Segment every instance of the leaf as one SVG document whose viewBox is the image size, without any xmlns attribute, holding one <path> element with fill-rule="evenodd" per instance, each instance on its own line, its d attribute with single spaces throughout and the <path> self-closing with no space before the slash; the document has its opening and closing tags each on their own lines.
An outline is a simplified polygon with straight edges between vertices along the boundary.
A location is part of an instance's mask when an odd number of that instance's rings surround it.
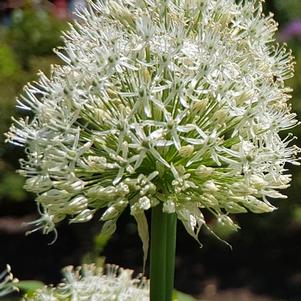
<svg viewBox="0 0 301 301">
<path fill-rule="evenodd" d="M 26 293 L 30 293 L 35 291 L 44 287 L 46 285 L 43 282 L 34 280 L 22 280 L 24 281 L 20 281 L 15 284 L 14 285 L 20 289 L 20 290 L 25 292 Z"/>
<path fill-rule="evenodd" d="M 189 295 L 175 290 L 173 294 L 173 301 L 196 301 L 198 300 Z"/>
</svg>

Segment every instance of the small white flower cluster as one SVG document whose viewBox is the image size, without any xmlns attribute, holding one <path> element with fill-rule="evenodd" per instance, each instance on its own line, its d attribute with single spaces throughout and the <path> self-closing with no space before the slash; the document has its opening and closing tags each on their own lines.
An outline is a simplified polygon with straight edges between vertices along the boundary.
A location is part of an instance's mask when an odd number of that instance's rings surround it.
<svg viewBox="0 0 301 301">
<path fill-rule="evenodd" d="M 93 265 L 85 265 L 74 270 L 72 266 L 65 268 L 63 272 L 65 277 L 64 282 L 55 287 L 46 287 L 37 291 L 31 296 L 25 297 L 25 301 L 58 301 L 69 300 L 84 301 L 88 300 L 107 301 L 149 301 L 149 285 L 147 279 L 132 278 L 133 271 L 131 270 L 119 268 L 118 266 L 110 265 L 106 266 L 106 272 L 104 273 L 103 268 L 98 268 Z"/>
<path fill-rule="evenodd" d="M 2 297 L 9 294 L 14 291 L 19 290 L 15 287 L 15 283 L 19 281 L 15 278 L 13 276 L 11 273 L 11 269 L 9 265 L 7 265 L 6 270 L 0 273 L 0 297 Z"/>
<path fill-rule="evenodd" d="M 267 199 L 285 197 L 277 191 L 288 187 L 291 178 L 286 169 L 286 163 L 297 164 L 298 147 L 291 146 L 292 136 L 281 139 L 280 132 L 294 127 L 297 123 L 288 103 L 290 89 L 285 87 L 285 80 L 292 76 L 293 66 L 291 55 L 284 47 L 274 43 L 274 36 L 277 26 L 271 15 L 263 16 L 261 1 L 209 0 L 117 0 L 105 1 L 95 0 L 79 16 L 80 20 L 64 34 L 65 46 L 55 52 L 67 65 L 53 67 L 50 80 L 42 73 L 38 82 L 25 86 L 26 95 L 18 99 L 18 107 L 28 111 L 28 117 L 15 121 L 7 135 L 9 142 L 26 147 L 27 159 L 21 160 L 21 173 L 27 177 L 25 189 L 36 193 L 42 216 L 36 226 L 48 232 L 54 229 L 54 224 L 69 216 L 71 222 L 85 222 L 92 218 L 96 210 L 105 208 L 102 218 L 105 232 L 114 232 L 117 219 L 128 205 L 131 209 L 131 214 L 137 219 L 140 236 L 146 237 L 147 226 L 144 211 L 161 203 L 165 212 L 176 214 L 191 235 L 197 238 L 200 228 L 205 222 L 202 211 L 205 207 L 223 224 L 236 228 L 229 215 L 249 211 L 257 213 L 269 212 L 275 209 Z"/>
</svg>

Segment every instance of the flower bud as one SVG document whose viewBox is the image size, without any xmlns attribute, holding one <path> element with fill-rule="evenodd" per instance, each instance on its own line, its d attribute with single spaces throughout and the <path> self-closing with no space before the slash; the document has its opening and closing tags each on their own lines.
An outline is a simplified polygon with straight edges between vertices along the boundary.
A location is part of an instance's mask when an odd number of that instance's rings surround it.
<svg viewBox="0 0 301 301">
<path fill-rule="evenodd" d="M 202 113 L 207 107 L 209 102 L 208 99 L 200 99 L 202 100 L 197 100 L 192 103 L 192 108 L 191 106 L 192 113 L 197 114 Z"/>
<path fill-rule="evenodd" d="M 215 185 L 214 181 L 210 180 L 208 181 L 206 181 L 203 185 L 202 187 L 203 191 L 208 192 L 208 193 L 211 192 L 217 192 L 219 190 L 217 186 Z"/>
<path fill-rule="evenodd" d="M 193 145 L 185 145 L 187 146 L 183 146 L 179 149 L 179 153 L 181 157 L 188 158 L 193 154 L 194 150 L 194 149 Z"/>
<path fill-rule="evenodd" d="M 176 206 L 174 202 L 175 201 L 173 201 L 170 199 L 169 199 L 165 202 L 163 202 L 163 211 L 167 213 L 174 213 L 176 210 Z"/>
<path fill-rule="evenodd" d="M 208 167 L 204 165 L 201 165 L 195 170 L 195 174 L 200 177 L 202 178 L 206 178 L 212 175 L 214 171 L 214 169 L 210 167 Z"/>
</svg>

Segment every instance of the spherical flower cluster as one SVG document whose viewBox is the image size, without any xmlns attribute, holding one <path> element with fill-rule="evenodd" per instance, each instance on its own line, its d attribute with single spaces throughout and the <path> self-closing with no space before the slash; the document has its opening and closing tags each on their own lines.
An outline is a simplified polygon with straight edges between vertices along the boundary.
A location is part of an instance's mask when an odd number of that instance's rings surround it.
<svg viewBox="0 0 301 301">
<path fill-rule="evenodd" d="M 149 300 L 149 285 L 147 279 L 132 278 L 133 271 L 120 268 L 117 266 L 107 266 L 105 274 L 102 268 L 98 268 L 93 265 L 85 265 L 74 270 L 71 266 L 64 269 L 65 281 L 56 287 L 46 287 L 37 291 L 31 296 L 25 298 L 25 301 L 56 301 L 71 300 L 84 301 L 88 300 L 107 301 L 145 301 Z"/>
<path fill-rule="evenodd" d="M 280 132 L 294 127 L 297 123 L 288 103 L 290 89 L 285 87 L 285 80 L 292 76 L 293 66 L 291 55 L 284 47 L 274 43 L 274 36 L 277 26 L 271 15 L 263 16 L 261 1 L 209 0 L 117 0 L 105 1 L 95 0 L 79 16 L 79 20 L 64 34 L 65 46 L 57 50 L 57 54 L 66 64 L 62 66 L 54 66 L 50 78 L 41 73 L 39 81 L 28 85 L 18 102 L 18 107 L 28 111 L 28 116 L 15 121 L 7 136 L 10 142 L 26 147 L 27 158 L 21 161 L 21 173 L 27 177 L 25 189 L 34 193 L 42 215 L 37 227 L 47 232 L 54 229 L 54 224 L 68 217 L 72 223 L 89 221 L 96 211 L 103 208 L 104 231 L 113 233 L 118 218 L 128 205 L 137 221 L 140 235 L 146 243 L 147 224 L 144 212 L 161 203 L 164 212 L 176 214 L 190 234 L 196 238 L 202 225 L 206 224 L 202 213 L 205 208 L 214 215 L 220 223 L 236 228 L 229 215 L 251 211 L 258 214 L 275 210 L 269 199 L 285 197 L 277 191 L 288 187 L 290 180 L 285 163 L 297 164 L 298 148 L 290 144 L 294 137 L 289 135 L 283 139 Z"/>
<path fill-rule="evenodd" d="M 0 297 L 2 297 L 18 289 L 15 287 L 15 283 L 19 281 L 15 278 L 13 276 L 11 273 L 11 269 L 9 265 L 7 265 L 6 270 L 0 273 Z"/>
</svg>

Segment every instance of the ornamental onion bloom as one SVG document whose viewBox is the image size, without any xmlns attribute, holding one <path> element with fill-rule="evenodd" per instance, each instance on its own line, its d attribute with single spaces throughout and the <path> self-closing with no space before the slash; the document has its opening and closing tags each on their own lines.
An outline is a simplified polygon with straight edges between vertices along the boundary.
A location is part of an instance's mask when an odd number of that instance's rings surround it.
<svg viewBox="0 0 301 301">
<path fill-rule="evenodd" d="M 133 271 L 120 268 L 118 266 L 108 265 L 105 274 L 102 268 L 98 268 L 93 265 L 85 265 L 76 269 L 71 266 L 65 268 L 63 272 L 65 277 L 63 283 L 56 287 L 46 287 L 37 291 L 31 296 L 25 298 L 26 301 L 55 301 L 72 300 L 83 301 L 87 300 L 108 301 L 116 300 L 117 301 L 145 301 L 149 300 L 149 289 L 147 279 L 132 278 Z"/>
<path fill-rule="evenodd" d="M 0 273 L 0 297 L 2 297 L 16 290 L 18 289 L 14 286 L 14 284 L 19 281 L 15 278 L 13 276 L 11 273 L 11 269 L 9 265 L 7 265 L 5 270 L 4 271 Z"/>
<path fill-rule="evenodd" d="M 104 231 L 111 234 L 115 231 L 117 219 L 128 206 L 138 223 L 138 230 L 147 252 L 148 232 L 145 211 L 161 203 L 164 212 L 175 213 L 190 234 L 197 239 L 201 226 L 206 224 L 203 214 L 205 209 L 213 214 L 220 223 L 237 229 L 230 215 L 247 212 L 262 213 L 274 211 L 275 207 L 268 201 L 273 198 L 286 198 L 278 191 L 288 187 L 291 177 L 287 172 L 287 163 L 297 164 L 298 148 L 290 143 L 295 138 L 288 134 L 284 139 L 280 133 L 297 125 L 296 116 L 287 104 L 291 90 L 283 84 L 293 74 L 292 54 L 282 46 L 274 43 L 274 36 L 277 26 L 271 15 L 263 16 L 261 1 L 209 0 L 95 0 L 78 15 L 79 19 L 64 35 L 65 46 L 55 51 L 64 62 L 65 66 L 54 66 L 49 79 L 42 72 L 38 81 L 25 86 L 25 95 L 18 99 L 18 107 L 26 111 L 28 116 L 14 121 L 6 140 L 26 148 L 27 159 L 22 159 L 20 173 L 26 177 L 25 189 L 35 193 L 42 217 L 35 224 L 46 233 L 54 229 L 56 223 L 66 218 L 72 223 L 85 222 L 91 219 L 97 210 L 104 209 L 101 219 L 104 223 Z"/>
</svg>

